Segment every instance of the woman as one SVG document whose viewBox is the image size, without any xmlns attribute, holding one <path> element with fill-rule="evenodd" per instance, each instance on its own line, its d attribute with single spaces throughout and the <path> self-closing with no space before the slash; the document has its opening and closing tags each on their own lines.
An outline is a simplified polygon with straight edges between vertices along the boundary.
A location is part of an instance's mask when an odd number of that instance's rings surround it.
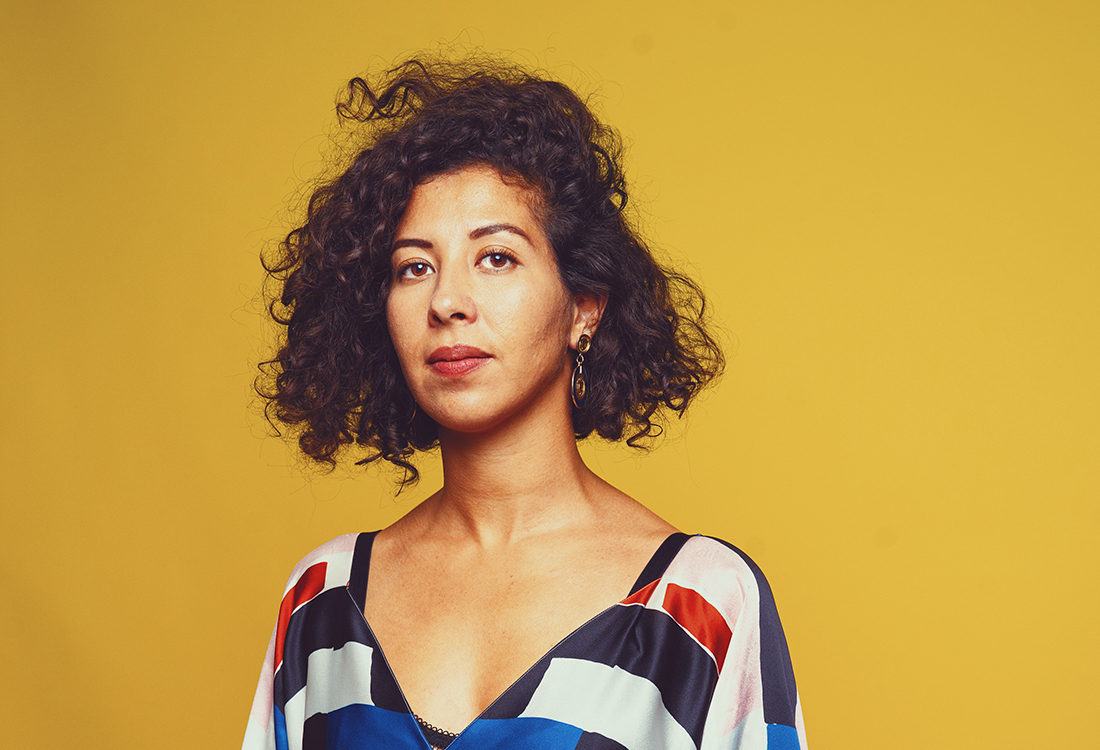
<svg viewBox="0 0 1100 750">
<path fill-rule="evenodd" d="M 290 234 L 268 269 L 283 285 L 272 315 L 287 331 L 262 390 L 273 417 L 299 430 L 299 445 L 310 458 L 331 464 L 342 449 L 364 447 L 363 463 L 382 458 L 403 470 L 403 485 L 417 480 L 412 454 L 439 445 L 444 469 L 444 487 L 385 530 L 336 538 L 307 556 L 291 574 L 245 737 L 245 748 L 761 748 L 804 748 L 799 707 L 785 643 L 767 584 L 753 562 L 721 540 L 685 535 L 595 475 L 581 460 L 576 440 L 591 434 L 635 444 L 659 433 L 660 409 L 680 413 L 722 367 L 721 353 L 704 327 L 702 294 L 692 282 L 659 266 L 626 222 L 617 140 L 568 88 L 507 66 L 411 62 L 395 67 L 378 85 L 354 78 L 337 111 L 371 131 L 351 166 L 312 196 L 305 223 Z"/>
</svg>

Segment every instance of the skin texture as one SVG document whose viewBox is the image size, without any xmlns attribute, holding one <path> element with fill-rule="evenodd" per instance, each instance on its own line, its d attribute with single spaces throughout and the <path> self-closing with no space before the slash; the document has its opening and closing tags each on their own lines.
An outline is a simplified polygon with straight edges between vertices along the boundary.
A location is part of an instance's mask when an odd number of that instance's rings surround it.
<svg viewBox="0 0 1100 750">
<path fill-rule="evenodd" d="M 487 168 L 471 168 L 438 176 L 417 187 L 396 234 L 393 264 L 395 276 L 388 303 L 389 328 L 407 381 L 420 407 L 439 423 L 445 486 L 376 538 L 366 602 L 366 616 L 412 709 L 428 722 L 457 733 L 560 640 L 595 615 L 625 597 L 649 557 L 674 528 L 591 472 L 579 455 L 572 430 L 569 380 L 577 338 L 587 332 L 598 347 L 598 323 L 604 300 L 571 296 L 562 285 L 551 249 L 533 213 L 531 192 Z M 487 354 L 461 375 L 432 364 L 433 351 L 462 344 Z"/>
</svg>

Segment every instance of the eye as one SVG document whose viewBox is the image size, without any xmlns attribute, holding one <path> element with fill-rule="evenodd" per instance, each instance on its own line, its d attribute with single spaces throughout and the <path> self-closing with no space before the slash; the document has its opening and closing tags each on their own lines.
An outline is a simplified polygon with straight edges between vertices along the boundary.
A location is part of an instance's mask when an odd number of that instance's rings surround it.
<svg viewBox="0 0 1100 750">
<path fill-rule="evenodd" d="M 420 261 L 412 261 L 403 265 L 397 270 L 396 275 L 398 278 L 411 279 L 422 278 L 433 272 L 432 267 L 427 263 Z"/>
<path fill-rule="evenodd" d="M 504 270 L 512 266 L 518 264 L 516 258 L 510 253 L 498 249 L 493 251 L 488 252 L 480 259 L 479 263 L 487 266 L 493 270 Z"/>
</svg>

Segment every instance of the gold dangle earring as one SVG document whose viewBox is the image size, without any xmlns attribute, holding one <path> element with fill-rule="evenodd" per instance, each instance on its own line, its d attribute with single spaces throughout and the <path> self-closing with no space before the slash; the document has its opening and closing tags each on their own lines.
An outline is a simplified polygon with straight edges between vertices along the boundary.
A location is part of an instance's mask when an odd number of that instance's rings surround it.
<svg viewBox="0 0 1100 750">
<path fill-rule="evenodd" d="M 588 389 L 583 367 L 584 353 L 590 350 L 591 340 L 587 334 L 582 334 L 578 339 L 576 364 L 572 372 L 571 389 L 572 404 L 578 409 L 583 409 L 586 402 Z"/>
</svg>

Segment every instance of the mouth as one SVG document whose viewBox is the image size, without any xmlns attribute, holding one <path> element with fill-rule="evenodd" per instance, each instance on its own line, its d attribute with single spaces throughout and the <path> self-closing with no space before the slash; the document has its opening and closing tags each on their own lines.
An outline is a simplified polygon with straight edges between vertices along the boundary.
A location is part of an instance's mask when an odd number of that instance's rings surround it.
<svg viewBox="0 0 1100 750">
<path fill-rule="evenodd" d="M 428 367 L 436 373 L 445 377 L 459 377 L 473 371 L 488 362 L 492 357 L 478 348 L 462 344 L 449 347 L 440 347 L 430 354 L 427 361 Z"/>
</svg>

